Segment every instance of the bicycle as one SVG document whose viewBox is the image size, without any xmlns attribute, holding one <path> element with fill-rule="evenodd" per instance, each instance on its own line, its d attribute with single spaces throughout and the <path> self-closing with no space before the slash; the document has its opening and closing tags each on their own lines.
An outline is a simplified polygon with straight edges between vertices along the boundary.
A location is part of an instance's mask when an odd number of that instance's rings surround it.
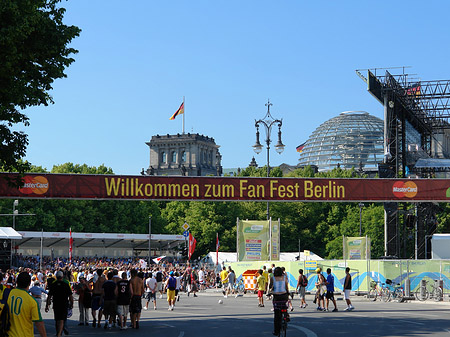
<svg viewBox="0 0 450 337">
<path fill-rule="evenodd" d="M 368 297 L 367 297 L 369 301 L 375 301 L 378 299 L 382 300 L 382 292 L 383 288 L 377 285 L 381 284 L 381 282 L 377 281 L 371 281 L 370 283 L 370 287 L 368 295 Z"/>
<path fill-rule="evenodd" d="M 424 301 L 429 298 L 433 299 L 437 302 L 442 300 L 443 296 L 443 291 L 440 287 L 439 284 L 439 280 L 434 280 L 434 284 L 432 286 L 431 290 L 427 290 L 427 286 L 430 282 L 426 280 L 424 285 L 421 284 L 419 288 L 415 293 L 415 297 L 420 301 Z"/>
<path fill-rule="evenodd" d="M 286 337 L 286 333 L 288 324 L 287 324 L 290 320 L 290 319 L 287 308 L 287 301 L 273 301 L 274 313 L 275 315 L 277 311 L 280 311 L 281 315 L 280 316 L 281 321 L 280 324 L 280 330 L 277 336 L 282 337 Z"/>
<path fill-rule="evenodd" d="M 386 279 L 386 283 L 384 285 L 383 283 L 382 296 L 383 301 L 387 302 L 393 300 L 397 300 L 398 302 L 402 302 L 404 297 L 404 290 L 402 286 L 398 282 L 396 286 L 392 285 L 392 281 L 390 279 Z"/>
<path fill-rule="evenodd" d="M 245 284 L 244 285 L 244 280 L 241 278 L 238 282 L 234 284 L 233 289 L 236 294 L 238 294 L 242 295 L 246 293 Z"/>
</svg>

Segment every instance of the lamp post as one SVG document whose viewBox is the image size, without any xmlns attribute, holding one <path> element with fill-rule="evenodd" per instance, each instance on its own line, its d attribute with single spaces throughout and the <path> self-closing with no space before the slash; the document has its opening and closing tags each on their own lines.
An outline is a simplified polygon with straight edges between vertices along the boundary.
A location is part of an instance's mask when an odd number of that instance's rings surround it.
<svg viewBox="0 0 450 337">
<path fill-rule="evenodd" d="M 278 124 L 278 141 L 275 146 L 275 150 L 280 154 L 284 151 L 284 145 L 281 140 L 281 132 L 282 120 L 276 119 L 273 118 L 270 113 L 270 108 L 273 104 L 269 101 L 264 105 L 267 106 L 267 112 L 263 119 L 255 120 L 256 136 L 256 142 L 253 148 L 256 154 L 260 154 L 264 146 L 260 144 L 259 135 L 260 137 L 259 129 L 260 125 L 264 127 L 266 131 L 266 138 L 265 140 L 267 152 L 267 177 L 269 177 L 270 171 L 270 163 L 269 158 L 271 138 L 271 131 L 273 125 Z M 270 218 L 269 207 L 269 202 L 267 202 L 267 220 L 271 219 Z"/>
<path fill-rule="evenodd" d="M 149 230 L 148 228 L 149 234 L 149 240 L 148 245 L 149 253 L 148 262 L 148 266 L 150 269 L 151 263 L 151 222 L 152 218 L 150 214 L 149 219 Z"/>
<path fill-rule="evenodd" d="M 15 217 L 18 213 L 18 210 L 16 210 L 17 205 L 18 207 L 19 202 L 18 200 L 14 200 L 13 205 L 13 229 L 15 229 Z"/>
</svg>

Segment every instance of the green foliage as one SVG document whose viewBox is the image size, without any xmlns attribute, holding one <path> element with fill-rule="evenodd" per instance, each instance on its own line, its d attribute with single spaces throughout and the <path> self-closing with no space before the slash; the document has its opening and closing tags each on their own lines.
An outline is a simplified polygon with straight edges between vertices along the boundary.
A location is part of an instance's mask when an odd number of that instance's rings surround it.
<svg viewBox="0 0 450 337">
<path fill-rule="evenodd" d="M 114 174 L 113 170 L 112 169 L 107 167 L 103 164 L 98 167 L 98 168 L 94 166 L 89 166 L 85 164 L 81 165 L 77 164 L 75 165 L 72 163 L 68 162 L 60 165 L 54 165 L 51 171 L 51 173 L 65 173 L 88 174 Z"/>
<path fill-rule="evenodd" d="M 0 5 L 0 119 L 3 123 L 0 124 L 0 138 L 2 142 L 0 146 L 0 167 L 7 172 L 16 172 L 23 173 L 30 169 L 30 164 L 19 160 L 25 156 L 28 139 L 27 135 L 22 131 L 15 131 L 11 129 L 15 124 L 29 125 L 29 119 L 22 111 L 30 106 L 47 105 L 54 102 L 49 92 L 55 79 L 66 77 L 64 70 L 75 60 L 69 56 L 75 54 L 76 50 L 68 46 L 72 39 L 79 35 L 80 29 L 74 26 L 67 26 L 62 23 L 65 9 L 57 6 L 60 0 L 1 0 Z"/>
</svg>

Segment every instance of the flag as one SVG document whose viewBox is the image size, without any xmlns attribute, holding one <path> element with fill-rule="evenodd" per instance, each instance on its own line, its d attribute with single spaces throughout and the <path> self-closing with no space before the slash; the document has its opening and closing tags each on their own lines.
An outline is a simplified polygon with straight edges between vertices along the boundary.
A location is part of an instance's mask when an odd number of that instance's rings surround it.
<svg viewBox="0 0 450 337">
<path fill-rule="evenodd" d="M 168 119 L 173 120 L 174 120 L 176 116 L 183 114 L 184 114 L 184 102 L 182 102 L 182 103 L 177 111 Z"/>
<path fill-rule="evenodd" d="M 188 260 L 190 260 L 192 255 L 195 250 L 196 244 L 196 239 L 191 235 L 193 234 L 189 233 L 189 241 L 188 256 Z"/>
<path fill-rule="evenodd" d="M 73 245 L 73 241 L 71 229 L 70 227 L 69 240 L 69 261 L 71 264 L 72 260 L 72 253 Z"/>
<path fill-rule="evenodd" d="M 406 95 L 412 95 L 419 96 L 421 93 L 421 87 L 420 83 L 416 83 L 411 86 L 411 87 L 407 89 L 406 93 L 408 94 Z"/>
<path fill-rule="evenodd" d="M 216 267 L 218 263 L 218 254 L 220 246 L 218 235 L 218 234 L 217 232 L 216 239 Z"/>
<path fill-rule="evenodd" d="M 162 256 L 152 259 L 156 264 L 159 264 L 160 261 L 166 257 L 167 256 Z"/>
<path fill-rule="evenodd" d="M 306 142 L 303 143 L 296 147 L 296 151 L 300 153 L 302 152 L 305 146 Z"/>
</svg>

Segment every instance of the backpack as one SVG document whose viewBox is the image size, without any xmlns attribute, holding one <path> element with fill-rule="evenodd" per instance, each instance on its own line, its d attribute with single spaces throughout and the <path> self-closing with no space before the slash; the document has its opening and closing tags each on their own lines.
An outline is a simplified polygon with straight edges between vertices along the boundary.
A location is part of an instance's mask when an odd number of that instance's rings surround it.
<svg viewBox="0 0 450 337">
<path fill-rule="evenodd" d="M 8 332 L 11 326 L 10 320 L 10 316 L 9 307 L 7 302 L 8 300 L 9 294 L 11 290 L 10 288 L 7 288 L 2 285 L 0 285 L 0 293 L 2 297 L 0 301 L 0 337 L 6 337 L 8 336 Z"/>
<path fill-rule="evenodd" d="M 308 280 L 306 276 L 304 274 L 302 278 L 302 284 L 300 284 L 304 287 L 306 287 L 308 284 Z"/>
</svg>

